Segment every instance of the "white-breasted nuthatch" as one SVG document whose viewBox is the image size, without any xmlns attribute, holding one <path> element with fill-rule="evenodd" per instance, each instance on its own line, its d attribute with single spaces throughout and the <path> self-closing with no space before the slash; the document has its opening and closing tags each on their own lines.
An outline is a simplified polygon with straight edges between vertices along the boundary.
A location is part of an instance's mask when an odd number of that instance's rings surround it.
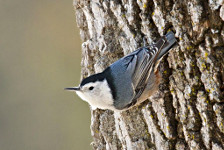
<svg viewBox="0 0 224 150">
<path fill-rule="evenodd" d="M 160 81 L 161 76 L 158 67 L 157 69 L 159 63 L 162 58 L 172 47 L 176 42 L 175 36 L 171 30 L 164 36 L 163 36 L 154 44 L 140 48 L 126 56 L 118 60 L 112 64 L 102 72 L 97 74 L 92 75 L 82 80 L 79 87 L 65 88 L 65 90 L 71 90 L 76 92 L 83 100 L 87 102 L 91 105 L 92 109 L 100 108 L 101 109 L 120 110 L 122 111 L 130 108 L 144 101 L 152 95 L 158 88 Z"/>
</svg>

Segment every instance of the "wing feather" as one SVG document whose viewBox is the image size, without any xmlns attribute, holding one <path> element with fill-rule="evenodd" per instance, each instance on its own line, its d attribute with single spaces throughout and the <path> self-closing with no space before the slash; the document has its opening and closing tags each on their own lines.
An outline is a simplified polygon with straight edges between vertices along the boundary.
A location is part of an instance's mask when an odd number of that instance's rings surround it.
<svg viewBox="0 0 224 150">
<path fill-rule="evenodd" d="M 116 98 L 115 104 L 118 109 L 121 109 L 128 108 L 133 105 L 135 105 L 138 99 L 142 94 L 144 92 L 152 72 L 153 74 L 156 69 L 155 67 L 157 62 L 157 61 L 161 60 L 162 56 L 164 56 L 169 50 L 176 42 L 176 40 L 174 35 L 171 31 L 166 34 L 166 35 L 162 37 L 154 44 L 139 49 L 124 57 L 110 66 L 113 70 L 114 74 L 113 73 L 114 79 L 118 80 L 118 84 L 116 84 L 116 89 L 115 87 L 118 96 Z M 116 74 L 116 72 L 118 73 L 120 74 Z M 124 80 L 119 80 L 122 79 Z"/>
<path fill-rule="evenodd" d="M 150 48 L 151 49 L 143 48 L 141 53 L 139 52 L 137 56 L 137 60 L 138 58 L 135 68 L 135 70 L 132 77 L 132 81 L 135 93 L 133 98 L 129 104 L 126 106 L 129 107 L 134 104 L 136 103 L 138 98 L 140 97 L 144 90 L 146 86 L 154 65 L 158 55 L 163 46 L 165 42 L 164 40 L 160 48 L 158 50 L 157 45 L 153 44 Z"/>
</svg>

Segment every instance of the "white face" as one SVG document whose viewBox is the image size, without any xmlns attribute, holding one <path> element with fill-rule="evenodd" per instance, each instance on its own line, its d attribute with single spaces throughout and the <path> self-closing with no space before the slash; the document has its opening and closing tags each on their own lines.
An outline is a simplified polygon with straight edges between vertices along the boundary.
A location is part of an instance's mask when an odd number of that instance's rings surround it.
<svg viewBox="0 0 224 150">
<path fill-rule="evenodd" d="M 113 104 L 113 100 L 111 92 L 107 82 L 106 79 L 102 81 L 97 81 L 92 83 L 88 83 L 82 86 L 79 91 L 76 91 L 77 95 L 85 101 L 89 103 L 93 109 L 99 108 L 102 109 L 114 109 Z"/>
</svg>

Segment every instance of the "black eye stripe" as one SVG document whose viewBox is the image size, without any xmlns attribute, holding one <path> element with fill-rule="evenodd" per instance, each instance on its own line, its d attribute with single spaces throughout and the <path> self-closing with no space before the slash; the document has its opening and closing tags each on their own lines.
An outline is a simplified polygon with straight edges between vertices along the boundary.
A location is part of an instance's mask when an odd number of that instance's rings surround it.
<svg viewBox="0 0 224 150">
<path fill-rule="evenodd" d="M 88 90 L 93 90 L 95 88 L 92 86 L 88 88 L 90 89 Z"/>
</svg>

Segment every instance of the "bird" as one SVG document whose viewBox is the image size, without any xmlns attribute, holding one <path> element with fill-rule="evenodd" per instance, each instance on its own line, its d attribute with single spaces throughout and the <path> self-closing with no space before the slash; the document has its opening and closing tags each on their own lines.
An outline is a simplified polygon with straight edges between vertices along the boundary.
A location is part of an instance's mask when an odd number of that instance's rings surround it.
<svg viewBox="0 0 224 150">
<path fill-rule="evenodd" d="M 117 111 L 122 111 L 127 110 L 142 103 L 151 96 L 157 91 L 161 80 L 161 73 L 158 67 L 159 64 L 162 59 L 177 42 L 174 33 L 170 30 L 166 35 L 161 37 L 154 43 L 148 46 L 144 46 L 121 58 L 113 63 L 103 71 L 99 73 L 91 75 L 88 77 L 83 79 L 78 87 L 65 88 L 64 90 L 75 91 L 80 98 L 89 103 L 93 110 L 98 109 Z"/>
</svg>

